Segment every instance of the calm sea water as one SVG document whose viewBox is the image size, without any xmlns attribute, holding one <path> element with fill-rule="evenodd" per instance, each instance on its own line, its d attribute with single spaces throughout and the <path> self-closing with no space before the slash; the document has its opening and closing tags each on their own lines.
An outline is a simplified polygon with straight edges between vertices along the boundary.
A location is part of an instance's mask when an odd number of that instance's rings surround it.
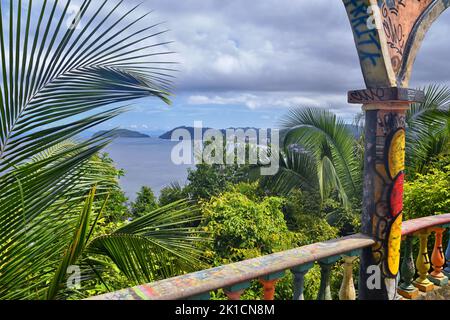
<svg viewBox="0 0 450 320">
<path fill-rule="evenodd" d="M 184 165 L 179 166 L 173 164 L 171 160 L 171 153 L 172 149 L 177 143 L 169 140 L 165 140 L 154 138 L 118 138 L 105 150 L 115 162 L 117 167 L 125 170 L 125 175 L 120 182 L 121 186 L 130 200 L 134 200 L 139 189 L 143 186 L 150 186 L 157 196 L 161 189 L 173 182 L 178 182 L 182 185 L 186 184 L 187 174 L 187 169 L 192 166 Z"/>
</svg>

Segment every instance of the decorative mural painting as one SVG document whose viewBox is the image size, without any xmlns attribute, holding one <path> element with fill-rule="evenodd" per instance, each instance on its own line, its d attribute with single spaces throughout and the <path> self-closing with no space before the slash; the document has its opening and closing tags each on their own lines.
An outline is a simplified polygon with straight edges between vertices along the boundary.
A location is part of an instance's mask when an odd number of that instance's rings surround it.
<svg viewBox="0 0 450 320">
<path fill-rule="evenodd" d="M 380 110 L 377 117 L 378 126 L 376 134 L 375 187 L 374 193 L 375 213 L 372 217 L 373 234 L 377 240 L 377 244 L 373 249 L 374 260 L 376 264 L 381 264 L 382 270 L 386 277 L 395 278 L 398 273 L 400 258 L 401 230 L 402 219 L 403 199 L 404 168 L 405 164 L 405 113 L 400 113 L 388 111 Z"/>
<path fill-rule="evenodd" d="M 363 73 L 368 88 L 389 87 L 408 87 L 414 61 L 426 32 L 443 11 L 450 6 L 450 0 L 343 0 L 348 14 L 353 31 Z"/>
<path fill-rule="evenodd" d="M 362 104 L 366 114 L 366 145 L 362 229 L 375 238 L 377 242 L 371 250 L 364 250 L 361 262 L 362 282 L 370 278 L 364 271 L 375 265 L 380 267 L 383 278 L 383 287 L 378 290 L 360 290 L 360 296 L 364 299 L 394 299 L 396 294 L 396 278 L 399 272 L 403 199 L 403 188 L 405 177 L 405 114 L 412 102 L 421 102 L 424 94 L 408 88 L 414 61 L 427 31 L 443 11 L 450 7 L 450 0 L 343 0 L 348 15 L 367 89 L 349 92 L 349 102 Z"/>
</svg>

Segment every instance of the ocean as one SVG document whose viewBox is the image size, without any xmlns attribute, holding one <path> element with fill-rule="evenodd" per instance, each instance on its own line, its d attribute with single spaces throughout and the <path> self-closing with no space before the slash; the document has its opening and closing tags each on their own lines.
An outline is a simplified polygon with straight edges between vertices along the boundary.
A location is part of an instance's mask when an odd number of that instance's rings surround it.
<svg viewBox="0 0 450 320">
<path fill-rule="evenodd" d="M 125 170 L 125 176 L 120 179 L 120 184 L 122 188 L 131 201 L 136 198 L 136 194 L 142 186 L 150 186 L 157 197 L 161 189 L 173 182 L 177 182 L 182 185 L 186 184 L 187 178 L 187 169 L 194 166 L 186 165 L 176 165 L 172 163 L 171 158 L 172 148 L 179 142 L 173 142 L 169 140 L 164 140 L 156 138 L 118 138 L 111 144 L 105 150 L 115 162 L 117 168 Z"/>
</svg>

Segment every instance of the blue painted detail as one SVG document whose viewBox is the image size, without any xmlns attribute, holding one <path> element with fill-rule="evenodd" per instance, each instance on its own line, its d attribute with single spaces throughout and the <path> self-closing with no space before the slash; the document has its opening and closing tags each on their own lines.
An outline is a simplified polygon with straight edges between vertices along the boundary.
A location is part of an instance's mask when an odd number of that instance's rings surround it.
<svg viewBox="0 0 450 320">
<path fill-rule="evenodd" d="M 188 298 L 187 300 L 202 301 L 206 300 L 210 300 L 211 296 L 209 292 L 208 292 L 206 293 L 205 293 Z"/>
<path fill-rule="evenodd" d="M 251 283 L 249 282 L 242 282 L 244 283 L 240 283 L 223 289 L 227 292 L 233 293 L 236 292 L 247 289 L 251 286 Z"/>
<path fill-rule="evenodd" d="M 310 270 L 314 265 L 314 263 L 309 263 L 307 264 L 301 265 L 293 268 L 290 270 L 294 273 L 304 273 Z"/>
<path fill-rule="evenodd" d="M 356 257 L 361 255 L 362 250 L 360 249 L 356 250 L 354 250 L 345 254 L 347 256 L 352 257 Z"/>
<path fill-rule="evenodd" d="M 365 0 L 348 0 L 350 1 L 343 1 L 349 16 L 351 25 L 356 39 L 358 53 L 361 62 L 369 60 L 373 66 L 377 66 L 378 60 L 382 58 L 381 49 L 381 45 L 378 38 L 378 29 L 370 29 L 368 26 L 368 21 L 373 18 L 369 8 Z"/>
<path fill-rule="evenodd" d="M 445 269 L 444 267 L 444 273 L 448 276 L 450 276 L 450 240 L 446 250 L 445 255 L 447 265 Z M 450 228 L 448 232 L 450 236 Z"/>
<path fill-rule="evenodd" d="M 328 265 L 336 263 L 336 262 L 342 258 L 342 255 L 338 255 L 336 256 L 325 258 L 320 260 L 319 263 Z"/>
<path fill-rule="evenodd" d="M 270 274 L 262 277 L 260 278 L 266 281 L 270 281 L 279 279 L 284 277 L 285 273 L 285 271 L 281 271 L 281 272 Z"/>
</svg>

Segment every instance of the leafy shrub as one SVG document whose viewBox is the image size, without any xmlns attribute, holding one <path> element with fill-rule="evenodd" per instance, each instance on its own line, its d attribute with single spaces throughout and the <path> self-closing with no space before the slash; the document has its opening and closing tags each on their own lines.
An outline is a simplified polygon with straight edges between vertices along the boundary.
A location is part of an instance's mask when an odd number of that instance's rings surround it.
<svg viewBox="0 0 450 320">
<path fill-rule="evenodd" d="M 199 200 L 208 200 L 213 196 L 217 196 L 229 189 L 230 184 L 236 184 L 241 182 L 248 181 L 248 172 L 249 170 L 247 166 L 241 166 L 233 165 L 235 166 L 215 165 L 201 164 L 196 166 L 196 170 L 188 169 L 188 184 L 185 188 L 185 190 L 192 199 Z"/>
<path fill-rule="evenodd" d="M 214 197 L 208 202 L 203 205 L 204 222 L 203 223 L 204 229 L 212 234 L 213 241 L 211 250 L 211 254 L 216 258 L 216 263 L 221 264 L 238 261 L 291 248 L 293 244 L 294 235 L 288 229 L 281 208 L 284 202 L 283 198 L 269 197 L 257 202 L 250 199 L 245 195 L 235 192 L 227 192 L 218 197 Z"/>
<path fill-rule="evenodd" d="M 428 173 L 424 174 L 417 174 L 414 180 L 409 182 L 405 183 L 404 206 L 404 215 L 407 220 L 450 212 L 450 165 L 446 165 L 442 167 L 437 166 L 428 170 Z"/>
<path fill-rule="evenodd" d="M 321 218 L 308 215 L 298 215 L 293 223 L 292 227 L 295 228 L 296 232 L 298 233 L 297 238 L 297 245 L 302 246 L 315 243 L 317 242 L 321 242 L 337 238 L 339 230 L 335 227 L 331 226 L 326 220 Z"/>
</svg>

